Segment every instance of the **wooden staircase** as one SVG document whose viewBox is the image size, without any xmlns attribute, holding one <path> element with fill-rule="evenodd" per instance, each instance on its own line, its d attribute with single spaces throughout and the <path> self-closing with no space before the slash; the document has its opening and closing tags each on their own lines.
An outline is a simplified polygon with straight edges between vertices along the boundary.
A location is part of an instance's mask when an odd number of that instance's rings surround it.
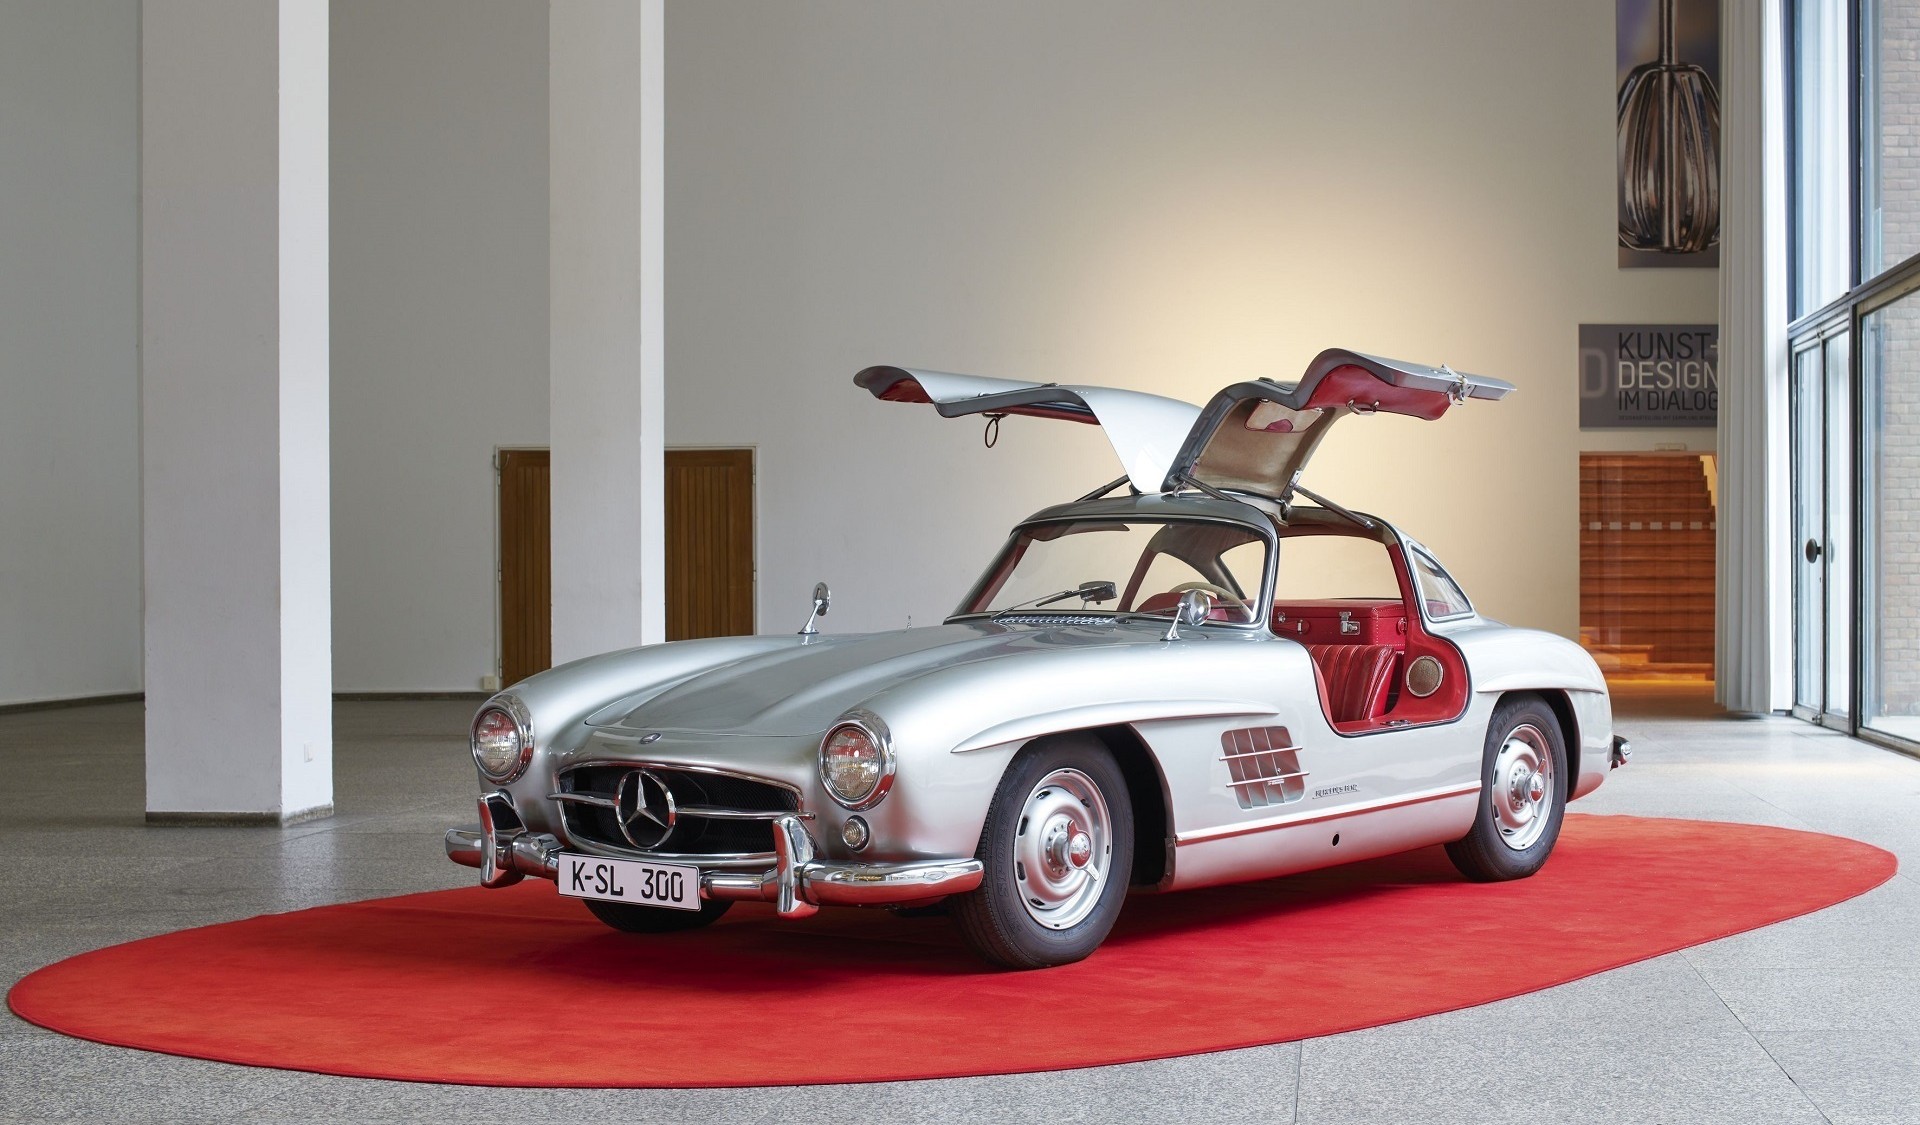
<svg viewBox="0 0 1920 1125">
<path fill-rule="evenodd" d="M 1711 679 L 1713 670 L 1716 505 L 1701 454 L 1637 453 L 1582 453 L 1580 505 L 1581 641 L 1610 678 L 1669 680 Z"/>
</svg>

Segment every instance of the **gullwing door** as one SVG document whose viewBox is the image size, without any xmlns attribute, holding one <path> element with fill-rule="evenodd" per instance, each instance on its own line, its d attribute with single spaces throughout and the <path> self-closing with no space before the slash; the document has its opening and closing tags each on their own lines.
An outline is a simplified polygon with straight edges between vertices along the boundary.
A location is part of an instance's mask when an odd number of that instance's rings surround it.
<svg viewBox="0 0 1920 1125">
<path fill-rule="evenodd" d="M 855 383 L 883 401 L 931 404 L 943 417 L 1015 414 L 1100 425 L 1119 458 L 1134 488 L 1150 495 L 1197 485 L 1283 499 L 1333 422 L 1349 414 L 1387 412 L 1434 420 L 1468 398 L 1499 400 L 1514 388 L 1505 381 L 1332 348 L 1317 356 L 1297 384 L 1259 380 L 1234 384 L 1217 393 L 1204 408 L 1162 396 L 1103 387 L 1036 383 L 885 366 L 870 367 L 856 374 Z"/>
<path fill-rule="evenodd" d="M 1171 463 L 1200 412 L 1194 404 L 1141 392 L 1090 386 L 1047 384 L 875 365 L 856 374 L 854 382 L 883 401 L 931 404 L 942 417 L 1012 414 L 1093 424 L 1101 427 L 1135 487 L 1144 493 L 1160 493 Z"/>
<path fill-rule="evenodd" d="M 1297 384 L 1259 380 L 1235 384 L 1218 392 L 1202 410 L 1156 491 L 1172 490 L 1189 481 L 1209 487 L 1284 499 L 1289 495 L 1295 479 L 1335 421 L 1350 414 L 1392 413 L 1433 420 L 1467 399 L 1499 400 L 1514 388 L 1501 380 L 1333 348 L 1317 356 Z"/>
</svg>

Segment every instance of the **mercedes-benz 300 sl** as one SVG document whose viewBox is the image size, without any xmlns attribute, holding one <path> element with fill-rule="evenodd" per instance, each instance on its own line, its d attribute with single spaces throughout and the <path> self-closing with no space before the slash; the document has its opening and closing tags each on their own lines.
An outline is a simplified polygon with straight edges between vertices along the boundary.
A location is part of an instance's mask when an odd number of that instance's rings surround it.
<svg viewBox="0 0 1920 1125">
<path fill-rule="evenodd" d="M 829 595 L 822 585 L 800 634 L 703 639 L 645 646 L 569 663 L 518 682 L 484 703 L 470 733 L 481 788 L 478 825 L 447 832 L 447 853 L 496 888 L 528 877 L 549 880 L 611 927 L 640 934 L 690 929 L 714 922 L 738 901 L 768 903 L 784 919 L 841 906 L 944 909 L 979 955 L 1000 966 L 1037 969 L 1088 957 L 1108 934 L 1129 892 L 1165 892 L 1273 877 L 1440 844 L 1468 880 L 1524 878 L 1548 860 L 1568 801 L 1592 792 L 1629 753 L 1612 729 L 1608 688 L 1593 660 L 1569 639 L 1485 618 L 1432 552 L 1383 518 L 1350 510 L 1305 488 L 1301 473 L 1329 429 L 1346 418 L 1389 412 L 1427 419 L 1513 389 L 1500 380 L 1330 349 L 1295 382 L 1249 381 L 1227 386 L 1203 406 L 1139 392 L 872 367 L 854 379 L 880 401 L 926 405 L 944 416 L 1027 416 L 1102 426 L 1126 471 L 1112 483 L 1021 521 L 942 625 L 859 635 L 821 633 Z"/>
</svg>

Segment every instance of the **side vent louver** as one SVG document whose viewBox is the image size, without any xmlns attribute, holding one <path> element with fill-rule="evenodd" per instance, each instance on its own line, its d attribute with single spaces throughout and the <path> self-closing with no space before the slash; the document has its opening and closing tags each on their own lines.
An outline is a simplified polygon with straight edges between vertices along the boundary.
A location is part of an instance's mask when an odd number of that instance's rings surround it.
<svg viewBox="0 0 1920 1125">
<path fill-rule="evenodd" d="M 1229 730 L 1222 735 L 1223 753 L 1221 760 L 1227 764 L 1232 789 L 1242 809 L 1261 808 L 1290 803 L 1304 797 L 1306 772 L 1299 769 L 1298 756 L 1299 748 L 1293 745 L 1287 727 L 1258 727 Z"/>
</svg>

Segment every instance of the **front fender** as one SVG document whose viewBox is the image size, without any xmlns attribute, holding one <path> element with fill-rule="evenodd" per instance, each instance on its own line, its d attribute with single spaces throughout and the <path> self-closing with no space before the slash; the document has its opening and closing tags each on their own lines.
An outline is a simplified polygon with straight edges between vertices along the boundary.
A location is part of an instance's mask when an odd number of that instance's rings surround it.
<svg viewBox="0 0 1920 1125">
<path fill-rule="evenodd" d="M 1274 696 L 1290 683 L 1312 692 L 1313 674 L 1304 648 L 1245 633 L 1189 629 L 1174 643 L 1161 640 L 1156 630 L 1137 629 L 1138 640 L 1118 638 L 1111 645 L 1023 651 L 1017 658 L 986 660 L 945 667 L 871 696 L 863 705 L 887 723 L 899 760 L 894 793 L 874 811 L 898 815 L 886 825 L 914 843 L 914 851 L 948 849 L 951 854 L 971 854 L 1005 767 L 1024 745 L 1041 736 L 1091 728 L 1246 715 L 1251 726 L 1274 714 Z"/>
</svg>

